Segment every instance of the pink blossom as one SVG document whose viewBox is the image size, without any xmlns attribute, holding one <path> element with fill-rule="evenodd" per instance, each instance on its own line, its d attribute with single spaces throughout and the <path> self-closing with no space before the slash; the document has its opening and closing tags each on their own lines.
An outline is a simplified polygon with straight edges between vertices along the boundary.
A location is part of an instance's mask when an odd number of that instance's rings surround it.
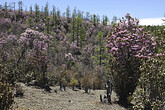
<svg viewBox="0 0 165 110">
<path fill-rule="evenodd" d="M 158 54 L 155 55 L 157 56 L 162 56 L 164 54 L 160 53 Z"/>
<path fill-rule="evenodd" d="M 115 47 L 114 47 L 110 50 L 113 51 L 117 51 L 119 49 Z"/>
</svg>

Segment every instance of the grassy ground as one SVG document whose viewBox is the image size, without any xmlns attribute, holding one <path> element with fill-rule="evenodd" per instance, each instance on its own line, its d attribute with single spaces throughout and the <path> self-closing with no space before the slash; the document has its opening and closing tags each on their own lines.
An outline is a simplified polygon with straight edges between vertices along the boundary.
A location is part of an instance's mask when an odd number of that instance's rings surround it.
<svg viewBox="0 0 165 110">
<path fill-rule="evenodd" d="M 19 97 L 15 98 L 16 105 L 15 103 L 14 106 L 13 110 L 126 110 L 126 109 L 118 105 L 116 102 L 118 100 L 114 92 L 112 94 L 112 98 L 111 96 L 112 102 L 112 104 L 106 104 L 100 103 L 100 94 L 104 95 L 105 94 L 105 90 L 94 90 L 96 91 L 91 90 L 89 94 L 84 93 L 84 91 L 82 90 L 73 91 L 71 88 L 67 88 L 67 90 L 65 91 L 60 91 L 58 86 L 56 87 L 51 87 L 52 89 L 51 93 L 46 92 L 42 89 L 38 89 L 34 87 L 29 87 L 22 84 L 23 86 L 23 90 L 25 91 L 24 95 L 25 96 L 21 98 Z M 53 91 L 57 89 L 57 93 Z"/>
</svg>

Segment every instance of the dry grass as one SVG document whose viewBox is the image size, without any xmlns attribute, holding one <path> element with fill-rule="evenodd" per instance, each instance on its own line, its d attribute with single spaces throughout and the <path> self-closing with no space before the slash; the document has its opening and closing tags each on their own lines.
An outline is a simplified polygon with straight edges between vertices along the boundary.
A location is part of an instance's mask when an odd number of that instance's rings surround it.
<svg viewBox="0 0 165 110">
<path fill-rule="evenodd" d="M 105 90 L 94 90 L 96 91 L 91 90 L 89 94 L 84 93 L 84 90 L 73 91 L 71 88 L 67 88 L 67 90 L 66 92 L 62 91 L 60 91 L 58 86 L 56 87 L 51 87 L 52 89 L 51 93 L 46 92 L 42 89 L 37 89 L 33 87 L 28 87 L 24 85 L 23 88 L 25 92 L 24 95 L 24 97 L 20 98 L 19 97 L 15 98 L 15 99 L 16 104 L 14 106 L 14 110 L 127 110 L 115 103 L 117 100 L 116 96 L 114 92 L 112 94 L 112 104 L 103 104 L 99 102 L 99 100 L 100 94 L 104 95 L 105 94 Z M 57 90 L 57 93 L 54 92 L 54 90 Z"/>
</svg>

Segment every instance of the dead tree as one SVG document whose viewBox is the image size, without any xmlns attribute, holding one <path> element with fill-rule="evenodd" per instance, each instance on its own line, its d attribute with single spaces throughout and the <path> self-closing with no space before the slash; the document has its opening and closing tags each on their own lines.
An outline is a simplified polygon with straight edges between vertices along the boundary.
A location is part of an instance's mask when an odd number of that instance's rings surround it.
<svg viewBox="0 0 165 110">
<path fill-rule="evenodd" d="M 100 102 L 109 103 L 111 103 L 111 99 L 112 89 L 112 84 L 110 80 L 107 80 L 105 87 L 106 89 L 106 94 L 105 94 L 103 99 L 102 100 L 102 95 L 100 95 Z"/>
<path fill-rule="evenodd" d="M 111 99 L 112 89 L 112 84 L 110 80 L 107 80 L 106 85 L 107 95 L 108 103 L 111 103 Z"/>
</svg>

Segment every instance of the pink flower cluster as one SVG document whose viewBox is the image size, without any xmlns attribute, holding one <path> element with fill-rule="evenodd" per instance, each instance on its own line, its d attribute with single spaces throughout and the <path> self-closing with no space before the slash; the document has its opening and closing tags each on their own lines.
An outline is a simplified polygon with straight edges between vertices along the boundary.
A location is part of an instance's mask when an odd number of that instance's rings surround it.
<svg viewBox="0 0 165 110">
<path fill-rule="evenodd" d="M 18 42 L 22 44 L 24 45 L 22 46 L 27 46 L 31 48 L 31 49 L 45 51 L 47 50 L 48 45 L 51 41 L 52 37 L 47 35 L 44 35 L 43 33 L 33 30 L 29 28 L 23 33 L 22 33 L 20 38 Z"/>
<path fill-rule="evenodd" d="M 112 54 L 114 56 L 124 56 L 128 55 L 130 56 L 145 57 L 149 57 L 153 55 L 155 51 L 156 47 L 156 42 L 154 38 L 149 34 L 148 33 L 143 31 L 144 28 L 143 28 L 138 25 L 139 21 L 139 20 L 132 18 L 128 13 L 126 16 L 126 19 L 122 18 L 124 19 L 119 22 L 119 23 L 114 26 L 113 30 L 110 34 L 110 35 L 107 40 L 108 40 L 107 49 L 108 47 L 108 52 Z"/>
<path fill-rule="evenodd" d="M 74 60 L 74 59 L 71 53 L 67 53 L 69 54 L 65 54 L 65 57 L 68 61 L 73 60 Z"/>
</svg>

